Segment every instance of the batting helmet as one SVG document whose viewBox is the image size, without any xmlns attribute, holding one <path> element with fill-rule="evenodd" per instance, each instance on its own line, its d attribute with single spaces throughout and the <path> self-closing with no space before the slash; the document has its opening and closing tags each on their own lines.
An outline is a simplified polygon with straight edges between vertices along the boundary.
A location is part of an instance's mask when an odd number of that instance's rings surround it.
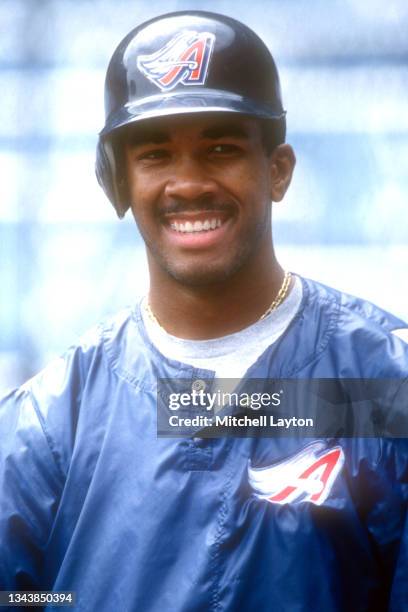
<svg viewBox="0 0 408 612">
<path fill-rule="evenodd" d="M 108 66 L 105 84 L 105 125 L 99 135 L 96 163 L 96 174 L 99 182 L 115 208 L 119 217 L 123 217 L 129 206 L 123 175 L 120 171 L 121 158 L 116 148 L 114 135 L 126 126 L 153 118 L 179 114 L 218 112 L 239 113 L 275 122 L 278 143 L 285 140 L 285 112 L 282 105 L 278 72 L 274 61 L 268 49 L 261 39 L 245 25 L 229 17 L 204 11 L 183 11 L 168 14 L 152 19 L 134 29 L 124 38 L 115 51 Z"/>
</svg>

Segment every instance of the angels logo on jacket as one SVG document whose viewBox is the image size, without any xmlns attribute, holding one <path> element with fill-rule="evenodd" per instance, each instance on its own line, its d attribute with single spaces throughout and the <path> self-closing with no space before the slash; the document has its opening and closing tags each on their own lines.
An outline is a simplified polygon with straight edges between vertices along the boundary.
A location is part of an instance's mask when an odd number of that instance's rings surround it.
<svg viewBox="0 0 408 612">
<path fill-rule="evenodd" d="M 344 453 L 341 446 L 335 446 L 328 449 L 326 443 L 322 441 L 317 441 L 308 445 L 289 459 L 264 468 L 253 468 L 249 461 L 248 470 L 249 482 L 254 491 L 255 497 L 277 504 L 310 502 L 320 506 L 326 500 L 338 475 L 344 465 Z"/>
<path fill-rule="evenodd" d="M 148 55 L 140 55 L 137 60 L 137 67 L 147 78 L 163 91 L 170 91 L 180 83 L 184 85 L 204 85 L 207 75 L 209 62 L 215 39 L 215 35 L 208 32 L 199 32 L 189 30 L 182 32 L 173 38 L 155 53 Z"/>
</svg>

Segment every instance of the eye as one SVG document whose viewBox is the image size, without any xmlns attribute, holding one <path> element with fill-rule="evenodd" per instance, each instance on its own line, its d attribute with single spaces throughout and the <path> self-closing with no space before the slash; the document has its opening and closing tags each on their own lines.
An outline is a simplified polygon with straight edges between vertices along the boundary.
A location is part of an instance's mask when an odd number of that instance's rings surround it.
<svg viewBox="0 0 408 612">
<path fill-rule="evenodd" d="M 144 151 L 137 156 L 137 161 L 144 161 L 149 162 L 160 161 L 165 159 L 169 156 L 169 152 L 165 149 L 153 149 Z"/>
<path fill-rule="evenodd" d="M 220 143 L 210 147 L 209 152 L 219 156 L 232 156 L 240 154 L 240 147 L 234 144 L 226 143 Z"/>
</svg>

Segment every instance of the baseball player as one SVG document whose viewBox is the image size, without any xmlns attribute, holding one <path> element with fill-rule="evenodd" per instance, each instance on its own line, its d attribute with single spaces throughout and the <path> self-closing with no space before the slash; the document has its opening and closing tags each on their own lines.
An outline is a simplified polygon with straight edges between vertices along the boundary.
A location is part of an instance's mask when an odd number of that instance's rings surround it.
<svg viewBox="0 0 408 612">
<path fill-rule="evenodd" d="M 132 30 L 118 46 L 108 67 L 105 92 L 106 120 L 98 140 L 96 172 L 100 183 L 121 218 L 129 208 L 145 241 L 150 275 L 150 291 L 140 302 L 90 331 L 76 346 L 3 401 L 0 408 L 0 590 L 75 592 L 74 610 L 106 612 L 244 612 L 263 611 L 352 612 L 408 610 L 407 441 L 399 435 L 405 426 L 408 359 L 408 346 L 391 332 L 407 325 L 373 305 L 283 270 L 274 254 L 270 204 L 285 197 L 295 165 L 295 153 L 285 141 L 285 118 L 276 66 L 265 44 L 246 26 L 232 18 L 208 12 L 186 11 L 160 16 Z M 157 409 L 165 396 L 157 391 L 159 379 L 173 380 L 179 400 L 218 393 L 233 378 L 243 392 L 252 381 L 391 380 L 386 413 L 378 412 L 395 436 L 367 437 L 329 433 L 316 436 L 200 436 L 209 422 L 202 422 L 190 436 L 159 437 Z M 213 413 L 233 418 L 243 405 L 220 401 Z M 351 427 L 358 426 L 354 410 Z"/>
</svg>

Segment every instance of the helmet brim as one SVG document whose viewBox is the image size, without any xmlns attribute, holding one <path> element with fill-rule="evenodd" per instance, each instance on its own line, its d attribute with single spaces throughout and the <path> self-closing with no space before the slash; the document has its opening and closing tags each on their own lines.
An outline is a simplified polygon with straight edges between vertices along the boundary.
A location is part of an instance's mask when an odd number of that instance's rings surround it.
<svg viewBox="0 0 408 612">
<path fill-rule="evenodd" d="M 108 118 L 104 127 L 100 134 L 102 138 L 127 125 L 155 118 L 186 114 L 221 112 L 232 113 L 237 113 L 262 119 L 277 120 L 283 120 L 286 114 L 284 110 L 224 91 L 207 89 L 183 92 L 166 93 L 142 99 L 138 102 L 129 103 Z"/>
</svg>

